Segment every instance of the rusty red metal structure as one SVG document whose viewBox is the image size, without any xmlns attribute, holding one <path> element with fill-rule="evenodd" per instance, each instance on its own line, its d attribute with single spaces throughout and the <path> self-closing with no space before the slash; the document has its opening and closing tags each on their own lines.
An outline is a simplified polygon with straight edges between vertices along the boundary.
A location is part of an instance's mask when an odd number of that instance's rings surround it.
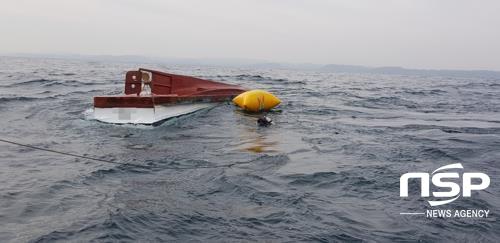
<svg viewBox="0 0 500 243">
<path fill-rule="evenodd" d="M 178 103 L 201 102 L 219 102 L 229 100 L 246 90 L 240 86 L 227 84 L 193 77 L 162 72 L 148 69 L 141 68 L 136 71 L 127 71 L 125 81 L 125 95 L 115 96 L 100 96 L 94 97 L 94 108 L 152 108 L 156 105 L 169 105 Z M 141 94 L 148 85 L 150 89 L 150 93 L 145 95 Z"/>
</svg>

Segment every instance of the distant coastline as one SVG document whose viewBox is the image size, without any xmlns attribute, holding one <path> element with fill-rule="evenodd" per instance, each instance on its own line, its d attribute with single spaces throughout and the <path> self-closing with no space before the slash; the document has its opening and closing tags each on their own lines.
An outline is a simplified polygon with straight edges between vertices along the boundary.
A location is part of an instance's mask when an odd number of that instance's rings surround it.
<svg viewBox="0 0 500 243">
<path fill-rule="evenodd" d="M 330 64 L 322 67 L 321 66 L 321 70 L 326 71 L 334 72 L 357 73 L 383 74 L 404 75 L 415 75 L 438 76 L 467 77 L 475 77 L 496 78 L 500 78 L 500 71 L 482 70 L 460 70 L 438 69 L 411 69 L 400 67 L 369 67 L 353 65 L 342 65 Z"/>
<path fill-rule="evenodd" d="M 275 69 L 309 70 L 326 72 L 341 73 L 345 73 L 403 75 L 447 76 L 454 77 L 467 77 L 500 78 L 500 71 L 486 70 L 471 70 L 449 69 L 417 69 L 394 66 L 373 67 L 358 65 L 328 64 L 296 63 L 288 63 L 268 62 L 264 60 L 251 59 L 211 58 L 175 58 L 153 57 L 138 55 L 91 55 L 69 54 L 36 54 L 15 53 L 11 54 L 0 54 L 1 57 L 42 58 L 48 58 L 89 61 L 129 63 L 142 63 L 180 65 L 191 65 L 214 66 L 231 67 L 252 68 Z"/>
</svg>

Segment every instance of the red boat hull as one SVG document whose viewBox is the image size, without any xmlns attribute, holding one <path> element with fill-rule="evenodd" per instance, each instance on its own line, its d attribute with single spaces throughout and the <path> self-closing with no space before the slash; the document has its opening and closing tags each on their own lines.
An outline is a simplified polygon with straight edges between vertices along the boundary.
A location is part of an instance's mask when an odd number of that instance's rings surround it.
<svg viewBox="0 0 500 243">
<path fill-rule="evenodd" d="M 233 99 L 232 98 L 245 91 L 243 87 L 223 83 L 186 76 L 167 73 L 142 68 L 137 71 L 129 71 L 126 73 L 125 86 L 125 95 L 117 96 L 102 96 L 94 97 L 94 108 L 152 108 L 156 105 L 168 105 L 180 103 L 211 102 L 220 102 Z M 140 95 L 144 86 L 144 75 L 146 75 L 151 91 L 149 95 Z"/>
</svg>

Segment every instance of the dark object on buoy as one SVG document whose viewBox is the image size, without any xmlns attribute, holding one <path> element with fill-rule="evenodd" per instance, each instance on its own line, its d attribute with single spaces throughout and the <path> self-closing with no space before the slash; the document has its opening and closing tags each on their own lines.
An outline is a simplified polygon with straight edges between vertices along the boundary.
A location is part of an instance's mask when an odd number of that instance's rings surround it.
<svg viewBox="0 0 500 243">
<path fill-rule="evenodd" d="M 257 122 L 259 126 L 264 126 L 266 127 L 272 124 L 272 120 L 268 117 L 266 116 L 262 116 L 258 118 Z"/>
</svg>

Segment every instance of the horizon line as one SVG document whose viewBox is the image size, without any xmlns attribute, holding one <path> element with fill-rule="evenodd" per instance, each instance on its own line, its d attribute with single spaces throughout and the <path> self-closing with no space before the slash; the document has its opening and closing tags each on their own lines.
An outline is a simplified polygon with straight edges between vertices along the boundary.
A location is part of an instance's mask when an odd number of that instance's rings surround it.
<svg viewBox="0 0 500 243">
<path fill-rule="evenodd" d="M 119 58 L 128 57 L 136 57 L 146 59 L 144 60 L 137 60 L 137 62 L 145 61 L 158 62 L 165 62 L 180 61 L 179 65 L 193 64 L 200 65 L 231 66 L 229 63 L 224 63 L 224 61 L 236 61 L 240 62 L 233 65 L 234 67 L 241 66 L 272 65 L 284 65 L 289 67 L 294 66 L 305 66 L 316 67 L 308 69 L 317 69 L 331 65 L 338 66 L 374 69 L 389 68 L 395 68 L 410 71 L 435 71 L 490 72 L 496 72 L 500 73 L 500 69 L 488 69 L 480 68 L 476 69 L 444 68 L 424 68 L 389 65 L 371 66 L 373 65 L 351 64 L 325 63 L 299 62 L 289 62 L 271 61 L 263 59 L 230 57 L 201 57 L 197 58 L 189 57 L 166 57 L 136 54 L 92 54 L 70 53 L 45 53 L 23 52 L 16 52 L 6 53 L 0 52 L 0 56 L 9 57 L 21 57 L 44 58 L 79 60 L 86 58 L 92 59 L 101 57 Z M 130 62 L 134 60 L 114 60 L 120 62 Z M 208 61 L 215 61 L 212 63 L 202 63 Z"/>
</svg>

